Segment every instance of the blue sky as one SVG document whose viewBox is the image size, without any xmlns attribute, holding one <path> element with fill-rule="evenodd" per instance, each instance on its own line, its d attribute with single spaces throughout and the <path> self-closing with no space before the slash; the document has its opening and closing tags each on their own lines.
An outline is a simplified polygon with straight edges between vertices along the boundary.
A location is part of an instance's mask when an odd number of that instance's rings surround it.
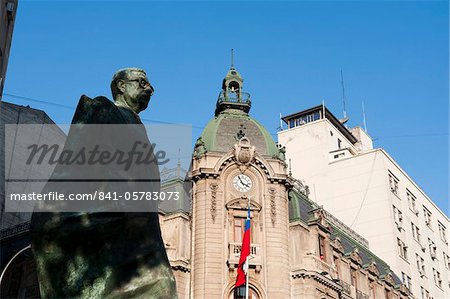
<svg viewBox="0 0 450 299">
<path fill-rule="evenodd" d="M 194 139 L 200 134 L 202 128 L 213 115 L 222 80 L 230 65 L 230 49 L 235 48 L 235 64 L 245 79 L 244 89 L 252 95 L 252 115 L 264 124 L 276 139 L 279 113 L 285 115 L 317 105 L 323 101 L 338 116 L 342 116 L 342 94 L 339 69 L 343 68 L 350 126 L 362 124 L 361 100 L 365 102 L 369 134 L 375 139 L 375 146 L 385 148 L 435 202 L 448 214 L 449 207 L 448 172 L 449 54 L 448 3 L 444 1 L 422 2 L 411 1 L 311 2 L 307 1 L 287 2 L 221 2 L 215 1 L 193 2 L 167 2 L 145 1 L 134 2 L 78 1 L 21 1 L 19 5 L 6 81 L 4 100 L 45 110 L 56 123 L 70 123 L 74 110 L 25 100 L 9 95 L 16 95 L 75 108 L 81 93 L 89 96 L 106 95 L 110 98 L 109 83 L 115 70 L 128 66 L 138 66 L 146 69 L 156 92 L 147 111 L 141 115 L 144 119 L 175 123 L 192 124 Z"/>
</svg>

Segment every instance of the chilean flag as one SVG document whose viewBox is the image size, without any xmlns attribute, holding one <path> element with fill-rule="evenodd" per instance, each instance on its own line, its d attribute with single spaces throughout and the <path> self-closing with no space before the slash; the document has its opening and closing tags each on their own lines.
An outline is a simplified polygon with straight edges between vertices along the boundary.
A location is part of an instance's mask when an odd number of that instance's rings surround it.
<svg viewBox="0 0 450 299">
<path fill-rule="evenodd" d="M 241 248 L 241 252 L 237 271 L 237 277 L 235 287 L 237 288 L 245 284 L 246 282 L 246 276 L 248 273 L 248 257 L 250 253 L 250 208 L 249 206 L 247 218 L 245 223 L 245 227 L 243 239 Z"/>
</svg>

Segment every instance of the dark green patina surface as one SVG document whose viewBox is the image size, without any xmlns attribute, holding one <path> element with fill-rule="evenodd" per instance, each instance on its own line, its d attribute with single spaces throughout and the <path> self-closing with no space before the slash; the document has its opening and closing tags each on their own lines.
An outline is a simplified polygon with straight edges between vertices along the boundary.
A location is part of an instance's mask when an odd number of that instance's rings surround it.
<svg viewBox="0 0 450 299">
<path fill-rule="evenodd" d="M 42 298 L 153 298 L 170 299 L 177 298 L 175 281 L 162 240 L 158 216 L 156 212 L 140 213 L 118 212 L 34 212 L 31 226 L 32 240 L 32 248 L 35 259 Z M 138 113 L 146 108 L 153 90 L 143 70 L 127 69 L 117 73 L 113 79 L 112 86 L 115 104 L 103 97 L 92 99 L 82 96 L 73 119 L 73 124 L 142 124 Z M 66 146 L 75 146 L 84 139 L 79 130 L 77 134 L 69 134 Z M 107 191 L 114 187 L 114 182 L 99 182 L 92 188 Z M 63 167 L 58 165 L 51 178 L 71 177 L 65 171 Z M 149 191 L 159 191 L 159 182 L 149 185 Z M 159 177 L 158 166 L 154 165 L 150 170 Z M 130 169 L 130 179 L 141 175 Z M 52 191 L 48 183 L 44 191 Z M 58 185 L 64 190 L 69 187 Z M 150 144 L 144 132 L 145 139 Z"/>
</svg>

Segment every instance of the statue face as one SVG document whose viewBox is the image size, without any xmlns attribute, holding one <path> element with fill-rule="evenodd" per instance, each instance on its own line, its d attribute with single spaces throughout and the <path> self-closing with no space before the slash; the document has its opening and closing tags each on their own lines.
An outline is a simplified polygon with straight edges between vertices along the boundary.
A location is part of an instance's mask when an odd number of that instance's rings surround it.
<svg viewBox="0 0 450 299">
<path fill-rule="evenodd" d="M 145 74 L 141 72 L 132 71 L 128 74 L 128 78 L 119 83 L 120 85 L 119 87 L 122 92 L 123 97 L 126 102 L 131 109 L 138 113 L 146 109 L 150 100 L 150 99 L 153 94 L 154 90 Z"/>
</svg>

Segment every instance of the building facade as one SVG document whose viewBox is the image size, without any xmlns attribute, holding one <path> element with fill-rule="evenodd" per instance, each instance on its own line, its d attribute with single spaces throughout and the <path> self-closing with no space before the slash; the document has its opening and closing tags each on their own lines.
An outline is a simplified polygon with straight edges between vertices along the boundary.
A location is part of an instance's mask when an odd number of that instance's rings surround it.
<svg viewBox="0 0 450 299">
<path fill-rule="evenodd" d="M 11 44 L 18 2 L 18 0 L 0 0 L 0 101 L 1 101 L 7 68 L 9 55 Z"/>
<path fill-rule="evenodd" d="M 176 202 L 163 202 L 160 206 L 160 221 L 164 243 L 176 280 L 179 298 L 245 298 L 243 288 L 235 288 L 236 277 L 246 216 L 250 206 L 251 228 L 251 246 L 249 262 L 249 298 L 256 299 L 294 298 L 315 299 L 349 299 L 399 299 L 412 298 L 406 286 L 384 261 L 370 251 L 367 240 L 310 199 L 311 190 L 302 181 L 294 179 L 289 172 L 284 148 L 277 145 L 264 127 L 248 114 L 251 107 L 250 95 L 242 91 L 243 79 L 235 68 L 231 68 L 224 79 L 214 115 L 195 144 L 191 168 L 188 174 L 179 165 L 174 169 L 162 169 L 162 191 L 176 191 L 180 193 L 180 200 Z M 31 250 L 26 249 L 29 244 L 29 232 L 25 222 L 2 230 L 2 255 L 7 245 L 14 253 L 2 259 L 2 280 L 0 284 L 0 297 L 39 298 Z M 25 252 L 20 252 L 19 248 L 26 248 Z"/>
<path fill-rule="evenodd" d="M 31 213 L 24 213 L 20 211 L 33 210 L 34 202 L 23 202 L 19 211 L 9 211 L 6 207 L 6 187 L 11 192 L 24 192 L 23 186 L 18 190 L 13 186 L 5 184 L 5 179 L 26 177 L 31 174 L 37 176 L 31 165 L 19 168 L 14 166 L 17 159 L 24 159 L 27 149 L 19 142 L 13 142 L 17 139 L 36 140 L 43 138 L 49 142 L 60 143 L 65 140 L 65 135 L 54 123 L 44 111 L 2 101 L 0 107 L 0 198 L 0 298 L 39 298 L 39 288 L 33 259 L 30 247 L 31 240 L 29 232 Z M 38 173 L 48 178 L 48 174 Z M 24 131 L 21 126 L 28 126 Z M 51 169 L 46 170 L 51 173 Z"/>
<path fill-rule="evenodd" d="M 249 278 L 250 298 L 409 298 L 408 290 L 391 270 L 387 264 L 370 251 L 366 240 L 308 198 L 309 190 L 302 182 L 294 179 L 288 172 L 284 148 L 277 146 L 265 128 L 248 114 L 251 107 L 250 95 L 242 91 L 243 79 L 235 68 L 231 68 L 225 77 L 216 106 L 214 118 L 208 123 L 195 145 L 191 169 L 192 191 L 190 210 L 165 211 L 161 216 L 162 234 L 175 275 L 180 298 L 245 298 L 241 288 L 234 288 L 247 208 L 250 203 L 251 231 L 251 246 L 249 264 Z"/>
<path fill-rule="evenodd" d="M 404 283 L 416 298 L 450 298 L 450 266 L 448 238 L 449 219 L 394 160 L 384 149 L 373 149 L 372 138 L 359 127 L 349 129 L 344 125 L 325 107 L 321 105 L 282 118 L 289 127 L 278 134 L 279 143 L 286 147 L 286 156 L 289 161 L 293 176 L 307 180 L 311 190 L 311 200 L 324 207 L 350 227 L 368 239 L 371 250 L 390 265 L 394 272 L 401 276 Z"/>
</svg>

